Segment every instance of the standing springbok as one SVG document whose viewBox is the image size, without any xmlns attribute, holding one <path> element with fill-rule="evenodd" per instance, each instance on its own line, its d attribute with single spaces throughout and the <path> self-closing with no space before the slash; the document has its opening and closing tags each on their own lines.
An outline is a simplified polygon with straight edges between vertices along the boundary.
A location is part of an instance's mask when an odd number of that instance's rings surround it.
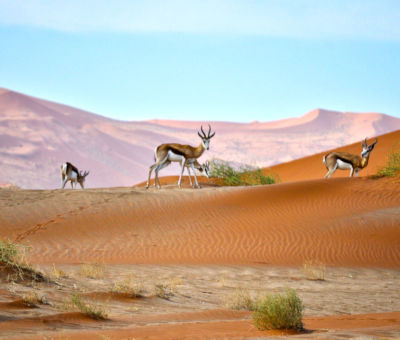
<svg viewBox="0 0 400 340">
<path fill-rule="evenodd" d="M 350 170 L 350 177 L 352 177 L 354 172 L 357 177 L 359 171 L 367 166 L 370 154 L 378 140 L 377 138 L 373 144 L 369 145 L 367 143 L 367 138 L 365 138 L 365 141 L 361 143 L 363 149 L 360 156 L 352 154 L 345 152 L 332 152 L 328 154 L 323 157 L 323 162 L 328 170 L 327 175 L 326 173 L 325 178 L 330 178 L 337 169 L 344 170 Z"/>
<path fill-rule="evenodd" d="M 211 127 L 209 124 L 209 129 L 207 135 L 204 131 L 201 125 L 201 135 L 199 131 L 198 134 L 201 139 L 201 143 L 196 147 L 174 143 L 162 144 L 155 149 L 155 158 L 156 162 L 149 167 L 148 180 L 146 186 L 146 190 L 149 186 L 152 172 L 155 168 L 155 177 L 154 186 L 160 188 L 161 187 L 158 174 L 161 169 L 167 166 L 172 162 L 181 162 L 181 171 L 178 183 L 178 186 L 181 188 L 182 175 L 186 164 L 191 166 L 194 172 L 194 166 L 191 165 L 202 155 L 205 150 L 209 150 L 210 139 L 215 136 L 215 132 L 211 135 Z M 196 185 L 198 185 L 196 177 Z"/>
<path fill-rule="evenodd" d="M 89 171 L 84 171 L 83 175 L 81 170 L 80 173 L 77 168 L 70 163 L 66 162 L 61 165 L 62 185 L 62 189 L 64 189 L 65 185 L 68 181 L 71 181 L 71 187 L 72 189 L 76 188 L 76 184 L 79 183 L 82 189 L 84 189 L 84 184 L 86 176 L 89 174 Z"/>
</svg>

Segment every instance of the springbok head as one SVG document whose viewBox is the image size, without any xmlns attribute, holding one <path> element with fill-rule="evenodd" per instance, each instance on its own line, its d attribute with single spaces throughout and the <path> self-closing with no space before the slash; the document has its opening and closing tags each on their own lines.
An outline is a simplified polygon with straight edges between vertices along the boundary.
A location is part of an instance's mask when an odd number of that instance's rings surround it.
<svg viewBox="0 0 400 340">
<path fill-rule="evenodd" d="M 208 178 L 210 178 L 210 168 L 209 161 L 207 161 L 203 164 L 202 164 L 200 169 L 199 169 L 202 174 Z"/>
<path fill-rule="evenodd" d="M 367 144 L 367 138 L 365 138 L 365 140 L 361 143 L 363 150 L 361 154 L 361 155 L 363 158 L 368 157 L 370 153 L 374 148 L 375 144 L 376 144 L 378 140 L 376 137 L 376 141 L 370 145 Z"/>
<path fill-rule="evenodd" d="M 81 170 L 78 177 L 78 182 L 79 182 L 82 188 L 84 188 L 84 185 L 86 177 L 89 173 L 90 172 L 85 170 L 83 174 Z"/>
<path fill-rule="evenodd" d="M 214 138 L 215 132 L 212 135 L 211 132 L 211 126 L 209 125 L 208 124 L 209 128 L 207 135 L 204 131 L 202 125 L 201 128 L 201 134 L 199 131 L 198 134 L 199 136 L 202 140 L 203 147 L 207 150 L 209 150 L 209 146 L 210 140 L 213 136 Z"/>
</svg>

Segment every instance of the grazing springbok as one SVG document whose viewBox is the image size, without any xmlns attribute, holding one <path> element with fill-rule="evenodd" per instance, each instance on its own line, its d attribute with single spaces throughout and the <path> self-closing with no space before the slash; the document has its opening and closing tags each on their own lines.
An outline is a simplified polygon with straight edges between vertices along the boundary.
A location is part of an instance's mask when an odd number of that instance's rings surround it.
<svg viewBox="0 0 400 340">
<path fill-rule="evenodd" d="M 146 189 L 149 187 L 152 171 L 155 170 L 155 177 L 154 186 L 160 188 L 161 188 L 160 182 L 158 176 L 159 171 L 163 168 L 167 166 L 172 162 L 180 162 L 181 166 L 181 171 L 178 183 L 178 185 L 181 189 L 182 174 L 187 163 L 194 170 L 191 164 L 201 156 L 205 150 L 209 150 L 210 140 L 216 133 L 211 134 L 211 127 L 209 124 L 209 129 L 207 135 L 204 131 L 201 125 L 201 135 L 199 131 L 198 134 L 201 139 L 201 143 L 196 147 L 174 143 L 162 144 L 155 148 L 155 163 L 149 167 L 148 180 L 146 185 Z M 198 185 L 197 180 L 195 177 L 197 186 Z"/>
<path fill-rule="evenodd" d="M 209 161 L 207 161 L 203 164 L 201 164 L 196 160 L 190 164 L 189 165 L 187 161 L 185 165 L 186 167 L 188 172 L 189 182 L 190 180 L 190 184 L 193 188 L 193 184 L 191 179 L 190 168 L 192 168 L 194 174 L 195 182 L 195 187 L 200 188 L 199 183 L 198 185 L 195 169 L 199 170 L 200 173 L 208 178 L 210 177 L 210 172 Z"/>
<path fill-rule="evenodd" d="M 89 171 L 85 171 L 82 175 L 82 171 L 79 172 L 77 168 L 70 163 L 66 162 L 61 165 L 62 185 L 62 189 L 64 189 L 65 185 L 70 180 L 72 189 L 76 188 L 76 184 L 79 183 L 82 189 L 84 189 L 84 184 L 86 176 L 89 174 Z"/>
<path fill-rule="evenodd" d="M 323 162 L 328 170 L 327 175 L 326 173 L 325 178 L 330 178 L 337 169 L 344 170 L 350 170 L 350 177 L 352 177 L 354 172 L 357 177 L 359 171 L 367 166 L 370 154 L 378 140 L 378 139 L 370 145 L 367 144 L 367 138 L 365 138 L 365 141 L 361 143 L 363 149 L 361 153 L 361 156 L 352 154 L 345 152 L 332 152 L 328 154 L 323 157 Z"/>
</svg>

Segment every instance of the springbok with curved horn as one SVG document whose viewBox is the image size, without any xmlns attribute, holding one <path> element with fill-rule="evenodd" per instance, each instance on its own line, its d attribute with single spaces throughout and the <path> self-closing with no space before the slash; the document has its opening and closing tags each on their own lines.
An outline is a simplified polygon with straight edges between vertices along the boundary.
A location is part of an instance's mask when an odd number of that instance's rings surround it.
<svg viewBox="0 0 400 340">
<path fill-rule="evenodd" d="M 78 171 L 78 169 L 70 163 L 66 162 L 61 165 L 62 183 L 62 189 L 64 189 L 66 183 L 69 181 L 71 182 L 71 187 L 72 189 L 76 188 L 76 184 L 79 183 L 82 189 L 84 189 L 84 184 L 86 177 L 89 173 L 89 171 L 85 171 L 82 175 L 82 171 Z"/>
<path fill-rule="evenodd" d="M 328 154 L 323 157 L 323 162 L 328 170 L 327 175 L 326 173 L 325 178 L 330 178 L 337 169 L 344 170 L 350 170 L 350 177 L 352 177 L 354 172 L 356 176 L 358 176 L 358 172 L 367 166 L 368 164 L 370 154 L 378 140 L 378 139 L 370 145 L 367 144 L 367 138 L 365 138 L 365 141 L 361 143 L 363 149 L 361 153 L 361 156 L 352 154 L 345 152 L 332 152 Z"/>
<path fill-rule="evenodd" d="M 215 132 L 211 134 L 211 127 L 209 124 L 209 129 L 207 135 L 204 131 L 201 125 L 201 135 L 199 131 L 198 134 L 201 139 L 201 143 L 196 147 L 181 144 L 171 143 L 159 145 L 155 150 L 155 158 L 156 162 L 149 167 L 148 180 L 146 186 L 146 190 L 149 186 L 152 171 L 155 170 L 155 179 L 154 186 L 160 188 L 161 187 L 158 174 L 161 169 L 167 166 L 172 162 L 181 162 L 181 171 L 178 183 L 178 186 L 181 187 L 182 175 L 186 164 L 190 165 L 201 156 L 205 150 L 209 150 L 210 140 L 215 134 Z M 196 180 L 197 187 L 198 186 L 197 179 Z"/>
</svg>

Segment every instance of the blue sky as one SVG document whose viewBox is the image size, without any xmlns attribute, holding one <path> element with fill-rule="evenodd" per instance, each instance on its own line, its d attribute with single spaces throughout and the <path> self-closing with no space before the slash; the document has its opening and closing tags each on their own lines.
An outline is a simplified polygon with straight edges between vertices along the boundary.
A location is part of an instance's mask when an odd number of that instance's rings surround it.
<svg viewBox="0 0 400 340">
<path fill-rule="evenodd" d="M 0 5 L 0 86 L 35 96 L 63 103 L 116 119 L 127 120 L 142 120 L 155 118 L 187 120 L 268 121 L 301 115 L 317 107 L 341 111 L 370 112 L 381 112 L 400 117 L 400 1 L 350 0 L 321 1 L 313 0 L 280 1 L 244 0 L 107 1 L 99 0 L 51 0 L 1 0 Z"/>
</svg>

